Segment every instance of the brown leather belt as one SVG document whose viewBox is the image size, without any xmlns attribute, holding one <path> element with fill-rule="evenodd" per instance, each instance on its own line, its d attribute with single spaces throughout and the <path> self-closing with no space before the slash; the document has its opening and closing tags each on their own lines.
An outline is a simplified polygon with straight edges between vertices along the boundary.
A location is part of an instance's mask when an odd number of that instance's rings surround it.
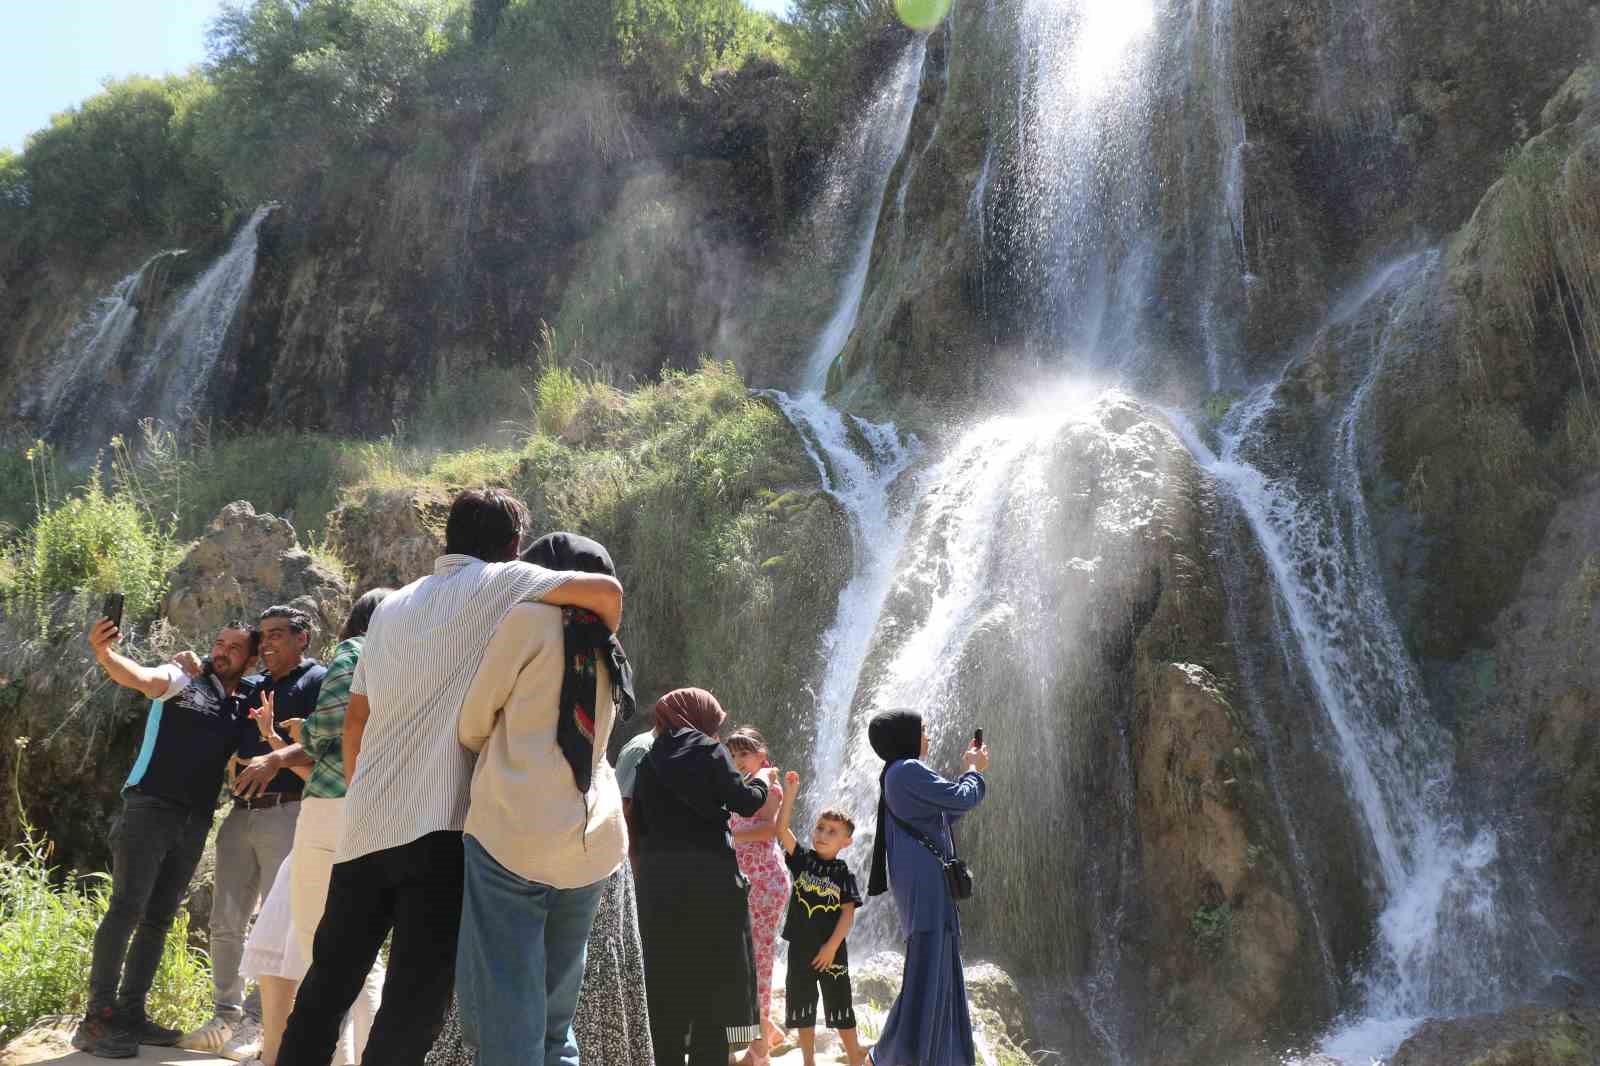
<svg viewBox="0 0 1600 1066">
<path fill-rule="evenodd" d="M 241 798 L 235 798 L 234 802 L 238 805 L 251 810 L 266 809 L 300 801 L 303 793 L 268 792 L 256 797 L 247 799 Z"/>
</svg>

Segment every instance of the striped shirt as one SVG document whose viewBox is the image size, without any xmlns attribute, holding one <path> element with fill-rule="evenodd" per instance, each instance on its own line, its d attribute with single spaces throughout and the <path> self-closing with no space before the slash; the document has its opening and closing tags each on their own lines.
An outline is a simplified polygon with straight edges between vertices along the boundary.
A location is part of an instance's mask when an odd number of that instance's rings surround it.
<svg viewBox="0 0 1600 1066">
<path fill-rule="evenodd" d="M 342 736 L 353 676 L 365 637 L 357 636 L 343 641 L 338 645 L 323 677 L 315 709 L 301 724 L 301 745 L 305 754 L 313 759 L 312 770 L 303 790 L 305 796 L 316 798 L 342 798 L 346 791 L 343 761 Z"/>
<path fill-rule="evenodd" d="M 474 757 L 456 738 L 460 706 L 491 636 L 510 608 L 519 602 L 538 601 L 573 576 L 519 562 L 489 563 L 460 554 L 438 557 L 433 574 L 390 594 L 375 611 L 351 684 L 351 694 L 364 694 L 371 705 L 353 777 L 348 786 L 345 829 L 335 861 L 347 861 L 381 850 L 405 845 L 433 832 L 464 828 Z"/>
</svg>

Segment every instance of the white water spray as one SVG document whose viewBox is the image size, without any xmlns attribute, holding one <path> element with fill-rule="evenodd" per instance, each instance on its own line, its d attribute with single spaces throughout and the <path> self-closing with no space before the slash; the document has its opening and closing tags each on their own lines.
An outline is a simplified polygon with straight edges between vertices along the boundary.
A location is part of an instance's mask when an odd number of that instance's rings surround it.
<svg viewBox="0 0 1600 1066">
<path fill-rule="evenodd" d="M 155 410 L 163 420 L 174 424 L 193 415 L 195 406 L 204 396 L 238 310 L 247 296 L 256 266 L 259 226 L 278 205 L 271 202 L 258 207 L 235 236 L 227 252 L 199 277 L 168 316 L 127 395 L 131 402 L 125 411 Z M 160 386 L 160 396 L 151 394 Z"/>
<path fill-rule="evenodd" d="M 109 294 L 98 299 L 90 310 L 70 332 L 49 365 L 37 406 L 46 439 L 54 439 L 63 429 L 63 422 L 78 413 L 74 408 L 105 384 L 110 371 L 134 332 L 142 304 L 150 298 L 148 287 L 157 265 L 183 254 L 181 249 L 158 252 L 117 283 Z"/>
<path fill-rule="evenodd" d="M 1269 426 L 1278 405 L 1277 385 L 1261 388 L 1230 418 L 1217 453 L 1180 420 L 1190 447 L 1205 468 L 1230 490 L 1247 518 L 1268 566 L 1293 645 L 1288 658 L 1301 664 L 1312 683 L 1334 744 L 1339 771 L 1377 861 L 1377 886 L 1382 900 L 1375 955 L 1362 977 L 1364 1003 L 1325 1042 L 1323 1052 L 1355 1065 L 1386 1056 L 1427 1016 L 1499 1008 L 1511 987 L 1538 967 L 1539 952 L 1524 924 L 1510 919 L 1495 865 L 1499 845 L 1491 829 L 1469 830 L 1456 807 L 1447 738 L 1436 724 L 1383 592 L 1362 484 L 1361 433 L 1373 387 L 1391 359 L 1426 346 L 1437 252 L 1408 259 L 1384 270 L 1335 317 L 1334 325 L 1350 329 L 1353 355 L 1365 339 L 1370 357 L 1329 436 L 1324 478 L 1308 483 L 1283 463 L 1284 448 Z"/>
</svg>

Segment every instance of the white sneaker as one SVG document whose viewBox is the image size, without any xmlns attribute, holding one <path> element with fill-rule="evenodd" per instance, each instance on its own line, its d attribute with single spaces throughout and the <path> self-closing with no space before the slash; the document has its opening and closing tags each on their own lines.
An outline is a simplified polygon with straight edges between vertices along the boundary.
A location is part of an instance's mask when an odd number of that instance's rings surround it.
<svg viewBox="0 0 1600 1066">
<path fill-rule="evenodd" d="M 241 1022 L 232 1036 L 222 1047 L 219 1053 L 222 1057 L 236 1061 L 241 1061 L 259 1058 L 262 1048 L 261 1026 L 251 1019 L 247 1018 Z"/>
<path fill-rule="evenodd" d="M 184 1049 L 215 1054 L 219 1053 L 233 1036 L 233 1026 L 226 1020 L 218 1016 L 214 1016 L 202 1026 L 179 1039 L 177 1046 Z"/>
</svg>

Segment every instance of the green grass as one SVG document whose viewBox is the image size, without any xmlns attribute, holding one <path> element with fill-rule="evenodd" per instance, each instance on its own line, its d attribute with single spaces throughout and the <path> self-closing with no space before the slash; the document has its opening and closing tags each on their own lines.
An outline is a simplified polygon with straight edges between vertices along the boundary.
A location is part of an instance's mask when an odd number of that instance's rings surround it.
<svg viewBox="0 0 1600 1066">
<path fill-rule="evenodd" d="M 24 839 L 0 857 L 0 1045 L 43 1016 L 80 1013 L 87 1007 L 87 980 L 92 954 L 94 933 L 108 906 L 110 886 L 108 875 L 93 875 L 78 882 L 50 865 L 52 845 L 23 818 Z M 148 1003 L 149 1015 L 160 1023 L 186 1029 L 200 1024 L 210 1012 L 212 987 L 206 955 L 188 944 L 188 916 L 182 909 L 166 937 L 165 950 Z M 18 741 L 18 764 L 26 743 Z"/>
</svg>

